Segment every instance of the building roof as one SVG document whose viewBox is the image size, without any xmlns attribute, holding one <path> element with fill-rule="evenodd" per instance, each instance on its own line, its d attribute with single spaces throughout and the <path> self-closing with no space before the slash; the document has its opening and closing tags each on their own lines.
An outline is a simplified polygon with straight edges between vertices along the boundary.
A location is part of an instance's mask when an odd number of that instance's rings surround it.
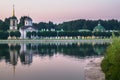
<svg viewBox="0 0 120 80">
<path fill-rule="evenodd" d="M 106 29 L 102 26 L 101 26 L 100 22 L 93 30 L 95 32 L 104 32 L 105 30 Z"/>
<path fill-rule="evenodd" d="M 77 31 L 81 32 L 90 32 L 90 30 L 86 29 L 81 29 Z"/>
<path fill-rule="evenodd" d="M 24 30 L 28 28 L 32 28 L 36 30 L 38 30 L 38 28 L 34 26 L 24 26 L 20 29 Z"/>
<path fill-rule="evenodd" d="M 26 17 L 25 20 L 31 21 L 33 20 L 29 17 Z"/>
<path fill-rule="evenodd" d="M 17 19 L 17 17 L 16 16 L 12 16 L 12 17 L 9 18 L 11 19 Z"/>
<path fill-rule="evenodd" d="M 88 29 L 86 23 L 84 23 L 83 28 L 77 31 L 82 32 L 88 32 L 92 31 Z"/>
</svg>

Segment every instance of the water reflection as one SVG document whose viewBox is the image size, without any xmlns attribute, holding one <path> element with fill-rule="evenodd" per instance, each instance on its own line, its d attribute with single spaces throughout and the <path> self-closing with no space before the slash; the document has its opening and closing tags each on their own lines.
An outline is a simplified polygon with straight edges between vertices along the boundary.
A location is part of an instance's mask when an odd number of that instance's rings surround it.
<svg viewBox="0 0 120 80">
<path fill-rule="evenodd" d="M 54 55 L 59 53 L 60 54 L 76 58 L 83 58 L 89 56 L 99 56 L 103 55 L 106 49 L 106 47 L 110 44 L 93 44 L 95 45 L 91 44 L 78 44 L 74 43 L 76 44 L 58 44 L 60 45 L 52 44 L 0 44 L 0 60 L 5 59 L 6 63 L 8 62 L 13 65 L 17 65 L 18 59 L 19 57 L 21 62 L 21 63 L 25 65 L 29 65 L 31 64 L 33 60 L 33 56 L 37 56 L 37 55 L 41 57 L 49 56 L 50 57 L 54 56 Z"/>
<path fill-rule="evenodd" d="M 104 53 L 106 49 L 109 44 L 87 44 L 73 43 L 71 44 L 0 44 L 0 66 L 2 63 L 2 66 L 0 69 L 4 69 L 4 75 L 0 77 L 1 80 L 6 79 L 4 80 L 41 80 L 42 78 L 46 78 L 43 80 L 54 80 L 59 78 L 62 80 L 70 80 L 70 78 L 73 78 L 73 80 L 83 80 L 84 77 L 83 72 L 84 74 L 83 68 L 84 64 L 83 60 L 85 57 L 96 56 L 102 56 Z M 9 79 L 11 74 L 9 74 L 9 76 L 5 78 L 5 75 L 9 73 L 10 71 L 9 67 L 11 67 L 12 64 L 13 74 L 15 77 L 15 79 L 13 79 L 13 77 L 10 79 Z M 22 67 L 26 65 L 31 67 L 28 68 Z M 80 61 L 75 61 L 72 59 L 77 59 Z M 53 77 L 55 75 L 58 77 L 51 78 L 51 76 Z M 4 62 L 8 64 L 11 64 L 8 66 L 6 64 L 5 65 Z M 31 76 L 29 78 L 24 75 Z M 33 74 L 39 74 L 38 76 Z M 66 58 L 66 56 L 69 57 L 71 58 Z M 17 73 L 16 75 L 15 75 L 15 71 Z M 67 76 L 72 76 L 70 77 L 65 77 Z M 4 68 L 7 66 L 8 68 Z M 50 73 L 53 72 L 53 74 Z M 17 75 L 18 73 L 20 75 Z M 23 71 L 20 70 L 25 70 Z M 3 63 L 4 65 L 3 67 Z M 18 70 L 16 71 L 14 70 Z M 80 75 L 81 73 L 81 77 Z M 65 71 L 67 72 L 64 72 Z M 63 76 L 60 76 L 61 75 Z M 33 78 L 34 77 L 36 78 Z"/>
</svg>

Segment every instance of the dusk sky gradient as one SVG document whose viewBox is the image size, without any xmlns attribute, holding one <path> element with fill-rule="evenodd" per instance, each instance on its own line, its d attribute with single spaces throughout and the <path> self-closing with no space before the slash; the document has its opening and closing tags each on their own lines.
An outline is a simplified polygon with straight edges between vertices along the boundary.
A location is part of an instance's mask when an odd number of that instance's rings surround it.
<svg viewBox="0 0 120 80">
<path fill-rule="evenodd" d="M 98 19 L 116 19 L 120 20 L 120 0 L 0 0 L 0 19 L 4 20 L 7 16 L 8 17 L 12 16 L 12 8 L 14 3 L 15 5 L 15 14 L 18 18 L 18 19 L 22 16 L 27 15 L 28 17 L 28 15 L 32 18 L 34 22 L 40 22 L 44 21 L 45 22 L 52 21 L 56 23 L 60 23 L 66 21 L 74 20 L 79 19 L 93 19 L 91 20 Z"/>
</svg>

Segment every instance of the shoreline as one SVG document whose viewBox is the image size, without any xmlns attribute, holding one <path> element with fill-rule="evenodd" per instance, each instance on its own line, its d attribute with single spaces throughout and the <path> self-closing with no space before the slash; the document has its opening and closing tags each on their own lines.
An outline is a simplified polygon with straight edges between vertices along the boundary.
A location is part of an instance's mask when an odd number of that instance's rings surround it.
<svg viewBox="0 0 120 80">
<path fill-rule="evenodd" d="M 98 58 L 94 57 L 96 58 L 90 58 L 86 59 L 86 63 L 85 67 L 84 71 L 85 69 L 85 80 L 105 80 L 105 74 L 102 72 L 101 67 L 102 66 L 100 66 L 102 61 L 104 57 L 96 57 Z"/>
<path fill-rule="evenodd" d="M 113 41 L 110 39 L 42 39 L 36 40 L 38 39 L 34 40 L 33 39 L 31 40 L 0 40 L 0 43 L 94 43 L 101 44 L 106 43 L 110 43 Z"/>
</svg>

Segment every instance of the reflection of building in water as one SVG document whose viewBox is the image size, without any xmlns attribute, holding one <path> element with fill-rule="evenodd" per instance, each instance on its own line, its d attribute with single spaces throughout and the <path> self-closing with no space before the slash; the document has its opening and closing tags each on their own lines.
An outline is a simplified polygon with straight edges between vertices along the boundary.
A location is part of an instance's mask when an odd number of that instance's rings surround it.
<svg viewBox="0 0 120 80">
<path fill-rule="evenodd" d="M 24 64 L 31 64 L 33 59 L 32 58 L 32 53 L 22 52 L 20 55 L 21 62 Z"/>
<path fill-rule="evenodd" d="M 10 50 L 10 62 L 12 65 L 16 65 L 18 60 L 18 54 L 17 50 Z"/>
<path fill-rule="evenodd" d="M 26 44 L 20 44 L 21 47 L 20 52 L 21 53 L 26 51 Z"/>
<path fill-rule="evenodd" d="M 15 65 L 17 64 L 18 60 L 18 54 L 19 50 L 18 49 L 18 45 L 16 44 L 9 44 L 9 48 L 10 56 L 10 64 Z"/>
<path fill-rule="evenodd" d="M 33 59 L 32 57 L 34 56 L 31 54 L 33 54 L 32 50 L 27 50 L 26 48 L 26 44 L 21 44 L 20 55 L 20 59 L 23 64 L 31 64 Z"/>
<path fill-rule="evenodd" d="M 10 49 L 10 64 L 14 65 L 13 66 L 13 75 L 15 75 L 15 68 L 17 64 L 18 60 L 18 53 L 16 49 L 15 48 L 16 45 L 9 44 L 11 45 L 9 45 Z M 12 48 L 11 49 L 11 47 L 12 47 Z M 13 47 L 14 47 L 14 48 L 13 49 Z"/>
</svg>

